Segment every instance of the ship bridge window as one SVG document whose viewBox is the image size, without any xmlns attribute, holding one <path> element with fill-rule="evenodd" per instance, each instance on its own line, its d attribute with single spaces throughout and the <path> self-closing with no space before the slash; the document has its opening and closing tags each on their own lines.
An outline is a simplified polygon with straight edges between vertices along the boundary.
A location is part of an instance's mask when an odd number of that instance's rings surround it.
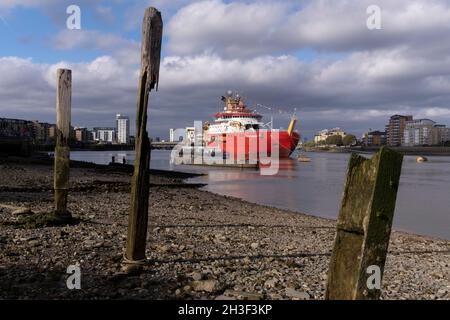
<svg viewBox="0 0 450 320">
<path fill-rule="evenodd" d="M 259 130 L 259 126 L 260 125 L 256 124 L 251 125 L 253 124 L 247 124 L 245 127 L 246 130 L 252 129 L 257 130 Z"/>
</svg>

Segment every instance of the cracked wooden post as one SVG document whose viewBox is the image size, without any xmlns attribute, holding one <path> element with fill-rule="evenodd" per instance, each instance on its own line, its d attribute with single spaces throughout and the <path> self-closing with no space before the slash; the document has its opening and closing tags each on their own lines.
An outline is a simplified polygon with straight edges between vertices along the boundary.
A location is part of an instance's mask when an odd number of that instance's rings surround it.
<svg viewBox="0 0 450 320">
<path fill-rule="evenodd" d="M 403 157 L 402 155 L 387 148 L 383 148 L 369 160 L 353 153 L 349 161 L 347 178 L 337 225 L 337 233 L 331 258 L 329 268 L 325 298 L 343 300 L 368 299 L 378 299 L 381 293 L 380 287 L 372 285 L 374 268 L 379 270 L 379 285 L 381 282 L 390 236 Z"/>
<path fill-rule="evenodd" d="M 71 87 L 72 79 L 71 70 L 63 69 L 57 69 L 57 78 L 56 125 L 56 141 L 54 161 L 54 185 L 55 207 L 55 215 L 59 217 L 70 217 L 70 214 L 67 210 L 67 201 L 69 185 L 69 175 L 70 153 L 69 142 L 71 115 Z"/>
<path fill-rule="evenodd" d="M 129 216 L 127 239 L 127 244 L 124 262 L 134 264 L 145 261 L 145 254 L 148 216 L 149 182 L 150 142 L 146 129 L 147 119 L 147 110 L 149 94 L 152 89 L 158 88 L 163 22 L 159 11 L 152 7 L 146 9 L 143 21 L 142 32 L 141 63 L 141 69 L 139 81 L 137 110 L 136 119 L 135 157 L 134 172 L 132 180 L 131 199 L 131 206 Z"/>
</svg>

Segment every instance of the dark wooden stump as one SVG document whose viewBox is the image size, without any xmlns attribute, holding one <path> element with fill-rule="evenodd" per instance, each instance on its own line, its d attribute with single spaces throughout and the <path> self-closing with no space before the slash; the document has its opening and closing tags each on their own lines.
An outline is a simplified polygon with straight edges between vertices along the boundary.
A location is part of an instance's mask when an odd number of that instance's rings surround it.
<svg viewBox="0 0 450 320">
<path fill-rule="evenodd" d="M 349 163 L 346 183 L 337 225 L 337 233 L 329 268 L 326 299 L 378 299 L 381 293 L 379 288 L 369 288 L 367 283 L 370 273 L 369 266 L 376 266 L 381 272 L 382 277 L 389 242 L 403 157 L 398 153 L 383 147 L 374 157 L 370 160 L 352 153 Z"/>
<path fill-rule="evenodd" d="M 147 122 L 147 113 L 149 93 L 153 89 L 158 87 L 163 23 L 160 12 L 154 8 L 147 8 L 144 15 L 142 31 L 141 64 L 141 69 L 139 81 L 138 98 L 136 122 L 136 134 L 135 147 L 136 153 L 134 171 L 132 180 L 131 201 L 131 207 L 129 217 L 125 262 L 138 262 L 145 259 L 145 254 L 148 217 L 149 185 L 150 143 L 146 128 Z"/>
<path fill-rule="evenodd" d="M 56 140 L 54 170 L 55 214 L 57 216 L 70 216 L 70 214 L 67 210 L 67 201 L 69 185 L 70 158 L 69 137 L 70 133 L 71 111 L 71 87 L 72 79 L 71 70 L 63 69 L 57 69 L 57 96 L 56 111 L 57 115 L 56 132 Z"/>
</svg>

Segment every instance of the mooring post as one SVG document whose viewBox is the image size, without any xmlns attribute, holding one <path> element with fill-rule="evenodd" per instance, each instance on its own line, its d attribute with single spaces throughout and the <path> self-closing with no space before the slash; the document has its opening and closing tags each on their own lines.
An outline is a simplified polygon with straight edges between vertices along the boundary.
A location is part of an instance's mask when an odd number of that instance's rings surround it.
<svg viewBox="0 0 450 320">
<path fill-rule="evenodd" d="M 353 154 L 350 159 L 345 187 L 337 225 L 337 233 L 331 258 L 329 268 L 325 298 L 335 300 L 378 299 L 381 293 L 380 287 L 388 248 L 400 177 L 403 155 L 383 147 L 379 152 L 369 159 Z"/>
<path fill-rule="evenodd" d="M 64 217 L 70 216 L 70 214 L 67 210 L 67 201 L 69 185 L 70 158 L 69 137 L 70 133 L 71 111 L 71 91 L 72 75 L 71 70 L 63 69 L 57 69 L 57 89 L 56 112 L 56 141 L 54 161 L 54 183 L 55 205 L 55 216 Z"/>
<path fill-rule="evenodd" d="M 146 129 L 147 119 L 147 110 L 149 94 L 152 89 L 158 88 L 163 22 L 159 11 L 152 7 L 146 9 L 143 21 L 142 34 L 141 61 L 141 68 L 139 81 L 137 111 L 136 118 L 136 127 L 135 150 L 136 154 L 134 166 L 134 172 L 132 180 L 131 197 L 131 206 L 129 216 L 125 262 L 130 263 L 137 263 L 145 261 L 145 254 L 148 216 L 149 182 L 150 142 Z"/>
</svg>

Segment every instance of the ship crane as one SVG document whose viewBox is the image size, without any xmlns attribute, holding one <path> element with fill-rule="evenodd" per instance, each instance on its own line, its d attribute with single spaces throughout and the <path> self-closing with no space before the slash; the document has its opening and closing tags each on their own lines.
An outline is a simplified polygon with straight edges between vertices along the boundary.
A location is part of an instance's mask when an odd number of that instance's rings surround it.
<svg viewBox="0 0 450 320">
<path fill-rule="evenodd" d="M 289 124 L 287 132 L 290 134 L 291 136 L 295 128 L 295 126 L 297 122 L 297 115 L 296 117 L 297 108 L 294 108 L 294 111 L 291 117 L 291 120 Z M 264 108 L 271 111 L 271 121 L 263 125 L 270 127 L 270 130 L 273 130 L 273 108 L 260 104 L 255 105 L 258 107 Z"/>
<path fill-rule="evenodd" d="M 271 113 L 270 122 L 269 122 L 263 125 L 266 126 L 271 130 L 273 130 L 273 109 L 271 107 L 267 107 L 267 106 L 260 104 L 255 105 L 258 107 L 261 107 L 271 111 Z"/>
</svg>

